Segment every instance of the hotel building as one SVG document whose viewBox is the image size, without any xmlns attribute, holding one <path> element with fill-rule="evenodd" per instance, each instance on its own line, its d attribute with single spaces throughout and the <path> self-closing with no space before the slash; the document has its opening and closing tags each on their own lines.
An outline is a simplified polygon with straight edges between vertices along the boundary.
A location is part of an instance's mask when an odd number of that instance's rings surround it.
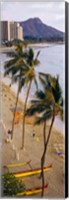
<svg viewBox="0 0 69 200">
<path fill-rule="evenodd" d="M 23 40 L 23 30 L 19 23 L 15 22 L 3 21 L 1 21 L 1 37 L 2 41 L 6 41 L 6 40 L 10 41 L 14 39 L 19 39 Z"/>
</svg>

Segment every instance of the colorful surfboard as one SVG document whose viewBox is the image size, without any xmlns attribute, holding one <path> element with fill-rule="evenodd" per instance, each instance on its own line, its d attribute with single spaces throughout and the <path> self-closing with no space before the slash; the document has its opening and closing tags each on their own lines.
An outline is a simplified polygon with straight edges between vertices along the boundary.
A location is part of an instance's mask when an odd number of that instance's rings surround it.
<svg viewBox="0 0 69 200">
<path fill-rule="evenodd" d="M 11 164 L 6 165 L 6 167 L 10 168 L 17 167 L 26 166 L 24 165 L 30 164 L 31 160 L 29 160 L 29 161 L 21 163 L 17 163 Z"/>
<path fill-rule="evenodd" d="M 14 173 L 14 176 L 17 178 L 29 176 L 39 174 L 41 173 L 41 169 L 39 167 L 38 169 L 30 170 L 16 173 Z M 49 171 L 52 167 L 52 165 L 48 165 L 50 166 L 44 167 L 44 172 Z"/>
<path fill-rule="evenodd" d="M 41 192 L 42 191 L 42 187 L 38 187 L 40 188 L 31 189 L 24 191 L 26 192 L 18 193 L 17 196 L 21 196 L 24 195 L 22 196 L 27 195 L 33 195 Z M 44 189 L 47 189 L 48 188 L 48 184 L 47 183 L 44 187 Z"/>
</svg>

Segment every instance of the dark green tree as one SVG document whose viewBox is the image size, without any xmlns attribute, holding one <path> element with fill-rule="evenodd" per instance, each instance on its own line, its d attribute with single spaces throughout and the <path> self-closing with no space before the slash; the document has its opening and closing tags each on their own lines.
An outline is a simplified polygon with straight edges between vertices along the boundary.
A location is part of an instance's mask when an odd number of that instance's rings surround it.
<svg viewBox="0 0 69 200">
<path fill-rule="evenodd" d="M 23 182 L 19 180 L 17 180 L 13 174 L 8 172 L 9 173 L 5 173 L 2 177 L 2 196 L 5 197 L 14 197 L 19 193 L 25 191 L 25 186 Z"/>
</svg>

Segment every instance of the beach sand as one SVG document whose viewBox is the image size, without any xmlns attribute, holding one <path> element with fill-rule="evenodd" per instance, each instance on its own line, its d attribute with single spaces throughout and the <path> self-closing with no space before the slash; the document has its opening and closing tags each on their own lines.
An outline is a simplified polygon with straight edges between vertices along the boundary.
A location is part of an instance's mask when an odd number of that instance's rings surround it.
<svg viewBox="0 0 69 200">
<path fill-rule="evenodd" d="M 15 95 L 8 86 L 3 83 L 2 86 L 1 99 L 2 97 L 2 120 L 0 124 L 2 131 L 2 163 L 1 161 L 2 169 L 2 173 L 7 172 L 7 170 L 5 166 L 9 164 L 26 162 L 30 160 L 31 160 L 30 164 L 32 165 L 30 167 L 28 164 L 24 166 L 18 167 L 9 168 L 10 173 L 11 172 L 17 172 L 26 170 L 30 170 L 32 166 L 32 169 L 39 168 L 41 163 L 40 163 L 43 150 L 43 125 L 38 126 L 34 126 L 33 124 L 34 118 L 30 117 L 26 119 L 25 132 L 25 145 L 23 150 L 21 150 L 22 130 L 22 119 L 20 119 L 19 123 L 15 124 L 14 131 L 14 136 L 12 142 L 13 143 L 6 142 L 6 136 L 8 129 L 11 129 L 12 125 L 13 113 L 10 109 L 15 107 L 16 96 Z M 62 134 L 57 130 L 53 127 L 49 143 L 45 160 L 45 166 L 52 164 L 52 168 L 47 172 L 45 172 L 45 184 L 48 183 L 48 187 L 47 190 L 44 190 L 44 197 L 47 198 L 63 198 L 64 196 L 65 190 L 64 192 L 65 184 L 64 169 L 65 161 L 63 156 L 59 156 L 56 151 L 55 146 L 56 144 L 62 146 L 62 150 L 60 151 L 64 151 L 64 139 L 63 134 Z M 35 176 L 26 177 L 22 178 L 22 179 L 25 184 L 27 189 L 30 188 L 40 187 L 42 182 L 41 183 L 41 179 L 39 179 L 39 175 L 35 175 Z M 20 99 L 17 106 L 21 108 L 23 109 L 23 103 Z M 41 193 L 38 194 L 33 196 L 39 198 L 41 195 Z M 49 129 L 49 124 L 47 122 L 47 133 Z M 35 137 L 33 137 L 33 131 L 35 131 Z M 19 159 L 18 161 L 17 155 L 18 154 Z"/>
</svg>

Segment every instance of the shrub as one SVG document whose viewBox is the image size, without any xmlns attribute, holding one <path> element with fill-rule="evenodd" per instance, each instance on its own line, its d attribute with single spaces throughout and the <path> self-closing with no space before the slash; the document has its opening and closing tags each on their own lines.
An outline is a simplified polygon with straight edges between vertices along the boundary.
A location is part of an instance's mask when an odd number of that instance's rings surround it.
<svg viewBox="0 0 69 200">
<path fill-rule="evenodd" d="M 4 197 L 9 196 L 16 196 L 18 192 L 19 193 L 25 191 L 25 186 L 23 182 L 22 184 L 22 181 L 15 178 L 15 176 L 11 173 L 7 172 L 9 173 L 5 173 L 2 177 L 2 182 L 3 186 L 2 184 L 2 190 L 3 196 L 6 196 Z"/>
</svg>

